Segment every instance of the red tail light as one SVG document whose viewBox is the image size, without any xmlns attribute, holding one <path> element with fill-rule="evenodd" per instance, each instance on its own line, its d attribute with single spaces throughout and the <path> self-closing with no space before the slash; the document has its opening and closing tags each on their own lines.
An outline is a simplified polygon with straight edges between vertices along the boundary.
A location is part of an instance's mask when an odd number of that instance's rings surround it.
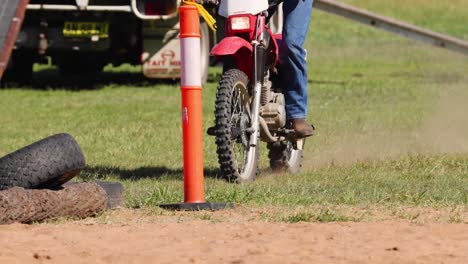
<svg viewBox="0 0 468 264">
<path fill-rule="evenodd" d="M 240 14 L 242 15 L 233 15 L 229 17 L 227 23 L 228 31 L 232 34 L 240 33 L 245 32 L 252 32 L 255 30 L 256 22 L 256 16 L 250 15 Z"/>
</svg>

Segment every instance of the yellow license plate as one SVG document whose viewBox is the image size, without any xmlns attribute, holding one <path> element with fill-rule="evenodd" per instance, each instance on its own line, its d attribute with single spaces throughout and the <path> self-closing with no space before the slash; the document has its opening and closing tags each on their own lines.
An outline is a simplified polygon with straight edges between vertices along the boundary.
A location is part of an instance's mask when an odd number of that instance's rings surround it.
<svg viewBox="0 0 468 264">
<path fill-rule="evenodd" d="M 90 37 L 97 36 L 101 38 L 107 38 L 109 33 L 109 23 L 93 22 L 64 22 L 63 35 L 66 37 Z"/>
</svg>

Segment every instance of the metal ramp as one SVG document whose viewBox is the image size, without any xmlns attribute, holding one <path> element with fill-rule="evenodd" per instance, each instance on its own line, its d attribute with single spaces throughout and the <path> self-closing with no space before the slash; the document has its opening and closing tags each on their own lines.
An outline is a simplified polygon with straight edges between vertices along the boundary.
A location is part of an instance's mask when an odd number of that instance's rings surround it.
<svg viewBox="0 0 468 264">
<path fill-rule="evenodd" d="M 7 66 L 10 55 L 15 43 L 17 35 L 20 30 L 21 26 L 24 16 L 27 5 L 30 0 L 0 0 L 0 80 Z"/>
<path fill-rule="evenodd" d="M 463 54 L 468 56 L 468 40 L 460 39 L 444 34 L 436 32 L 385 16 L 370 12 L 364 9 L 359 8 L 334 0 L 313 0 L 314 8 L 324 12 L 339 16 L 353 21 L 398 35 L 417 41 Z M 280 7 L 276 13 L 272 16 L 270 26 L 273 33 L 281 33 L 283 21 L 282 4 Z"/>
<path fill-rule="evenodd" d="M 322 11 L 346 18 L 352 21 L 361 23 L 379 29 L 411 39 L 463 54 L 468 56 L 468 41 L 464 40 L 429 30 L 407 23 L 373 13 L 366 10 L 357 8 L 334 0 L 314 0 L 314 7 Z"/>
</svg>

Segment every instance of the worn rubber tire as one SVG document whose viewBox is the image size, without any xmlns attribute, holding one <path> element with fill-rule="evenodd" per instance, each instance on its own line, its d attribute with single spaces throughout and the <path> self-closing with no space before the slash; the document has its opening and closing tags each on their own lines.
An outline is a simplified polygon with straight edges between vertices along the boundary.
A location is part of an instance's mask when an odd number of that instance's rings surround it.
<svg viewBox="0 0 468 264">
<path fill-rule="evenodd" d="M 270 168 L 275 172 L 287 172 L 295 174 L 299 172 L 302 166 L 303 153 L 303 149 L 293 149 L 290 141 L 283 141 L 279 142 L 268 143 L 267 147 L 269 151 L 268 155 L 270 162 Z"/>
<path fill-rule="evenodd" d="M 109 182 L 98 181 L 94 182 L 90 182 L 96 184 L 102 188 L 105 191 L 107 198 L 106 208 L 109 209 L 124 208 L 125 206 L 125 201 L 124 188 L 122 184 L 118 182 Z M 78 184 L 82 184 L 83 183 L 75 182 L 69 182 L 65 184 L 64 183 L 63 188 L 67 188 L 69 186 Z"/>
<path fill-rule="evenodd" d="M 235 181 L 241 183 L 254 181 L 257 172 L 258 158 L 258 144 L 254 147 L 249 147 L 246 155 L 251 155 L 252 159 L 246 159 L 245 164 L 239 164 L 239 163 L 235 156 L 233 146 L 231 143 L 235 141 L 232 134 L 233 132 L 230 122 L 232 121 L 233 90 L 241 86 L 248 90 L 249 80 L 245 73 L 236 69 L 231 69 L 223 74 L 220 81 L 217 92 L 215 114 L 216 141 L 218 158 L 222 175 L 227 181 Z M 250 100 L 247 105 L 250 107 Z"/>
<path fill-rule="evenodd" d="M 23 188 L 17 187 L 2 191 L 0 191 L 0 224 L 6 224 L 16 222 L 29 223 L 64 217 L 83 218 L 92 216 L 106 209 L 107 196 L 105 190 L 95 183 L 81 183 L 68 186 L 59 190 L 50 190 L 46 189 L 36 190 L 28 190 Z"/>
<path fill-rule="evenodd" d="M 63 133 L 51 136 L 27 146 L 0 158 L 0 190 L 4 190 L 13 187 L 22 187 L 27 189 L 36 188 L 53 188 L 59 186 L 68 181 L 80 172 L 85 166 L 85 158 L 78 144 L 72 136 L 68 134 Z"/>
<path fill-rule="evenodd" d="M 124 189 L 122 184 L 118 182 L 96 182 L 101 188 L 105 190 L 107 197 L 107 209 L 124 208 L 125 206 L 125 202 Z"/>
</svg>

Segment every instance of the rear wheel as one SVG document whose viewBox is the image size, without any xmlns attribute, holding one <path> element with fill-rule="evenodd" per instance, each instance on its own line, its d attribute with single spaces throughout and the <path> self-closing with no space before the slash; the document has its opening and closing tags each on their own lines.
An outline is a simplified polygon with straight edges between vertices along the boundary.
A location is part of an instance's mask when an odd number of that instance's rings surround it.
<svg viewBox="0 0 468 264">
<path fill-rule="evenodd" d="M 249 143 L 251 136 L 258 136 L 250 132 L 251 122 L 249 86 L 249 80 L 245 73 L 237 69 L 233 69 L 224 73 L 220 81 L 217 94 L 215 114 L 217 152 L 222 174 L 224 178 L 230 181 L 245 182 L 253 181 L 256 177 L 258 158 L 258 146 L 250 146 Z"/>
<path fill-rule="evenodd" d="M 5 73 L 4 78 L 4 82 L 14 82 L 22 85 L 24 84 L 28 84 L 32 81 L 33 71 L 33 63 L 34 63 L 32 55 L 25 52 L 17 52 L 19 53 L 14 52 L 10 59 L 10 64 Z"/>
<path fill-rule="evenodd" d="M 269 154 L 270 164 L 271 169 L 276 172 L 281 172 L 298 173 L 302 167 L 302 163 L 304 144 L 305 139 L 301 139 L 295 142 L 287 140 L 279 142 L 268 143 Z"/>
</svg>

